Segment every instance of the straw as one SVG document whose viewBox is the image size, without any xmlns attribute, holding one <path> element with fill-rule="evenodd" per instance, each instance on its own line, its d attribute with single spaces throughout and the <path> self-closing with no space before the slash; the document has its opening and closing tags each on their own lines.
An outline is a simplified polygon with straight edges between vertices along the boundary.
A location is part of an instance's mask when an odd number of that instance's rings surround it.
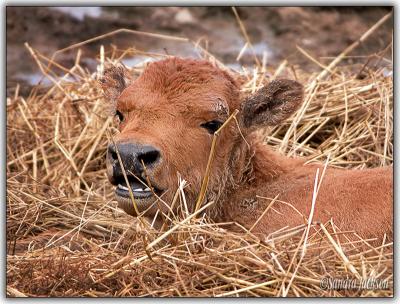
<svg viewBox="0 0 400 304">
<path fill-rule="evenodd" d="M 11 297 L 28 296 L 108 297 L 113 296 L 188 296 L 192 297 L 269 296 L 376 296 L 385 297 L 393 295 L 393 242 L 387 238 L 377 242 L 378 236 L 365 239 L 354 231 L 343 231 L 335 225 L 335 219 L 324 223 L 314 223 L 312 213 L 305 215 L 305 224 L 293 228 L 289 224 L 263 238 L 253 233 L 254 227 L 279 204 L 292 205 L 273 197 L 258 197 L 269 201 L 259 218 L 249 225 L 250 229 L 233 222 L 215 222 L 204 212 L 214 201 L 206 201 L 208 182 L 212 178 L 213 154 L 218 151 L 218 132 L 214 137 L 205 174 L 194 211 L 188 210 L 189 202 L 185 194 L 186 176 L 175 177 L 180 181 L 178 189 L 169 189 L 175 196 L 171 202 L 162 199 L 161 203 L 171 206 L 160 232 L 119 209 L 113 195 L 114 191 L 106 176 L 105 155 L 112 136 L 118 131 L 108 112 L 109 106 L 96 82 L 98 71 L 91 72 L 81 67 L 79 51 L 72 67 L 66 67 L 25 44 L 44 76 L 52 80 L 52 86 L 43 94 L 33 93 L 26 97 L 15 94 L 7 97 L 7 295 Z M 363 169 L 393 164 L 393 79 L 383 74 L 379 66 L 339 64 L 390 17 L 386 16 L 326 66 L 308 50 L 299 51 L 322 71 L 310 74 L 296 66 L 295 75 L 304 84 L 307 94 L 303 105 L 295 115 L 280 125 L 264 131 L 266 144 L 287 155 L 307 157 L 308 162 L 320 162 L 338 168 Z M 286 59 L 274 69 L 264 62 L 255 69 L 246 68 L 234 75 L 246 80 L 241 89 L 244 97 L 272 80 L 256 71 L 268 70 L 274 78 L 294 74 L 290 62 Z M 387 283 L 387 288 L 372 290 L 324 290 L 320 283 L 323 278 L 366 278 L 372 276 Z M 156 56 L 135 49 L 106 51 L 106 47 L 100 49 L 99 70 L 104 63 L 116 63 L 126 56 Z M 324 188 L 323 173 L 316 179 L 311 211 L 318 209 L 318 189 Z M 78 43 L 58 52 L 67 52 L 84 44 L 125 31 L 121 30 Z M 143 64 L 129 69 L 136 78 L 143 70 Z M 213 62 L 213 55 L 197 46 L 204 58 Z M 237 127 L 240 113 L 235 112 L 225 124 L 234 121 Z M 158 35 L 146 35 L 152 39 L 173 39 Z M 366 76 L 362 79 L 355 77 L 361 69 Z M 66 75 L 73 75 L 75 82 L 67 81 Z M 218 65 L 227 70 L 222 61 L 214 60 Z M 242 52 L 252 44 L 247 40 Z"/>
</svg>

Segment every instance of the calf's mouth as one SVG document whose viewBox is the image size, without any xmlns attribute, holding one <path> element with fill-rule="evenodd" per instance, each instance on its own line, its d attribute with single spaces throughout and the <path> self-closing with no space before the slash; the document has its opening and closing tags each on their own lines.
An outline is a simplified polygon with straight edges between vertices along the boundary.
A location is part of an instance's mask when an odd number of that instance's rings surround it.
<svg viewBox="0 0 400 304">
<path fill-rule="evenodd" d="M 139 212 L 142 212 L 151 207 L 156 200 L 163 192 L 163 190 L 156 187 L 151 181 L 147 182 L 144 178 L 131 175 L 127 175 L 128 185 L 123 175 L 116 177 L 113 181 L 113 185 L 116 185 L 115 192 L 115 197 L 118 202 L 119 207 L 129 214 L 134 216 L 137 215 L 134 208 L 129 189 L 130 188 L 132 192 L 133 196 Z"/>
</svg>

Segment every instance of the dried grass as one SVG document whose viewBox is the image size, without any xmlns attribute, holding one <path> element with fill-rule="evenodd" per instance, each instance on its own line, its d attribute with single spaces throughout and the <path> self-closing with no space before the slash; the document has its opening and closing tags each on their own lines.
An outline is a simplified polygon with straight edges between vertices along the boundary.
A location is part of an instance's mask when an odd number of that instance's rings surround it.
<svg viewBox="0 0 400 304">
<path fill-rule="evenodd" d="M 275 233 L 267 240 L 260 240 L 249 231 L 235 232 L 225 230 L 225 223 L 214 223 L 206 216 L 193 216 L 185 213 L 170 215 L 171 224 L 164 233 L 156 231 L 119 210 L 113 200 L 113 191 L 107 180 L 105 170 L 105 154 L 109 132 L 114 133 L 113 121 L 108 117 L 107 105 L 96 82 L 97 73 L 91 73 L 80 66 L 80 51 L 72 68 L 62 67 L 26 45 L 45 76 L 53 82 L 53 86 L 43 95 L 34 89 L 27 99 L 17 93 L 7 99 L 7 295 L 12 296 L 190 296 L 393 296 L 393 245 L 385 240 L 378 246 L 360 238 L 352 231 L 340 231 L 332 221 L 325 223 L 314 223 L 310 214 L 308 225 L 297 227 L 286 227 Z M 265 133 L 267 142 L 287 155 L 306 156 L 312 161 L 325 162 L 332 166 L 351 168 L 375 167 L 391 164 L 393 160 L 393 103 L 392 78 L 384 76 L 381 68 L 330 65 L 319 74 L 308 74 L 284 61 L 274 72 L 266 68 L 265 62 L 259 64 L 254 72 L 242 70 L 243 92 L 251 93 L 272 79 L 286 75 L 298 79 L 306 85 L 306 97 L 303 106 L 289 121 Z M 388 282 L 389 288 L 385 290 L 323 290 L 320 279 L 329 278 L 379 278 Z M 116 49 L 105 55 L 103 48 L 99 60 L 99 72 L 106 62 L 116 63 L 126 56 L 147 55 L 134 49 L 120 51 Z M 197 46 L 201 56 L 227 69 L 204 50 Z M 178 188 L 175 203 L 184 204 L 184 191 Z M 139 75 L 145 64 L 130 69 L 133 74 Z M 148 58 L 160 58 L 166 55 L 148 54 Z M 343 242 L 338 239 L 338 234 L 349 241 Z M 358 75 L 361 68 L 363 77 Z"/>
</svg>

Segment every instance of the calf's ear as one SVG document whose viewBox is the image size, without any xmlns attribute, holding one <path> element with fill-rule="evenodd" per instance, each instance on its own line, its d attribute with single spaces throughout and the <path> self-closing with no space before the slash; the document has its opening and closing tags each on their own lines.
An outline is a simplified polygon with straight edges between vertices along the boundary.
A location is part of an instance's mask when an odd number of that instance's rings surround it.
<svg viewBox="0 0 400 304">
<path fill-rule="evenodd" d="M 242 114 L 242 121 L 245 128 L 253 128 L 269 126 L 274 126 L 280 123 L 289 117 L 292 113 L 296 111 L 303 101 L 303 86 L 299 83 L 297 81 L 285 79 L 279 79 L 271 82 L 243 101 L 241 110 Z"/>
<path fill-rule="evenodd" d="M 104 92 L 104 96 L 114 102 L 115 102 L 120 95 L 124 90 L 126 88 L 133 82 L 133 79 L 126 67 L 120 64 L 120 65 L 106 67 L 102 76 L 99 80 L 99 82 Z"/>
</svg>

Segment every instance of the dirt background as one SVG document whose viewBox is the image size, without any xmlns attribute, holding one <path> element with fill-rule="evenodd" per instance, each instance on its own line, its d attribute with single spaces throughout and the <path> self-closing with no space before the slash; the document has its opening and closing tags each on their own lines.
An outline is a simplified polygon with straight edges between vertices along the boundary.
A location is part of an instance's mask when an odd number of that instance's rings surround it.
<svg viewBox="0 0 400 304">
<path fill-rule="evenodd" d="M 7 95 L 13 94 L 18 83 L 20 84 L 20 94 L 27 95 L 34 85 L 46 86 L 48 82 L 42 76 L 24 44 L 25 42 L 49 57 L 57 50 L 99 35 L 122 28 L 186 37 L 194 41 L 198 41 L 220 60 L 236 70 L 241 66 L 252 65 L 255 60 L 249 48 L 238 62 L 236 58 L 246 42 L 231 7 L 59 7 L 55 8 L 41 7 L 6 7 L 7 47 Z M 297 44 L 323 63 L 329 62 L 350 44 L 356 40 L 392 8 L 386 7 L 237 7 L 238 13 L 245 26 L 259 61 L 265 52 L 268 67 L 276 67 L 284 59 L 307 70 L 320 69 L 313 63 L 297 50 Z M 198 56 L 191 44 L 127 34 L 120 34 L 82 46 L 82 61 L 85 67 L 94 71 L 96 67 L 96 59 L 101 44 L 109 51 L 113 45 L 120 49 L 131 47 L 144 51 L 161 52 L 181 56 Z M 392 40 L 393 20 L 383 25 L 377 32 L 358 47 L 343 64 L 359 60 L 365 60 L 365 56 L 382 56 L 391 57 L 390 44 Z M 61 54 L 56 61 L 67 67 L 73 65 L 77 50 L 75 49 Z M 125 64 L 135 64 L 135 59 Z"/>
</svg>

